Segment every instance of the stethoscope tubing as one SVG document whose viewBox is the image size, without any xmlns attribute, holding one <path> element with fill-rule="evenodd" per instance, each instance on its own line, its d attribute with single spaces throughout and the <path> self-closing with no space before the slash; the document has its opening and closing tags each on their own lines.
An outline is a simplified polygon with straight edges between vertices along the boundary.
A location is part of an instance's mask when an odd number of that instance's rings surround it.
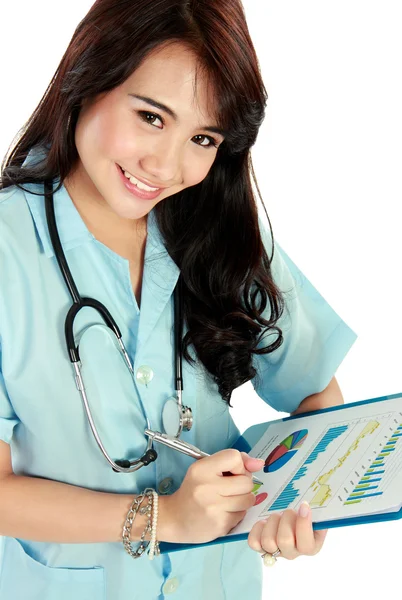
<svg viewBox="0 0 402 600">
<path fill-rule="evenodd" d="M 113 461 L 108 454 L 98 433 L 92 414 L 81 372 L 81 365 L 78 346 L 75 345 L 73 330 L 74 320 L 81 308 L 86 307 L 92 307 L 100 313 L 107 326 L 115 333 L 121 353 L 132 375 L 134 375 L 134 370 L 122 339 L 121 333 L 111 314 L 103 304 L 92 298 L 80 296 L 63 251 L 56 223 L 53 196 L 53 183 L 48 180 L 45 184 L 45 209 L 49 233 L 58 264 L 72 299 L 73 303 L 68 312 L 65 321 L 65 336 L 68 355 L 73 367 L 76 384 L 81 396 L 86 414 L 94 437 L 102 453 L 115 472 L 130 473 L 156 460 L 157 454 L 153 447 L 154 440 L 178 451 L 197 459 L 211 456 L 188 443 L 178 438 L 184 426 L 188 431 L 192 425 L 192 410 L 188 407 L 183 407 L 182 400 L 183 383 L 182 372 L 182 329 L 183 325 L 182 308 L 182 283 L 180 275 L 174 291 L 175 361 L 176 389 L 178 409 L 180 413 L 180 425 L 176 437 L 153 431 L 139 395 L 141 407 L 148 426 L 144 433 L 148 436 L 146 451 L 140 459 L 122 460 Z M 254 483 L 263 484 L 257 478 L 253 477 Z"/>
<path fill-rule="evenodd" d="M 81 372 L 81 366 L 78 346 L 76 346 L 74 336 L 74 320 L 81 309 L 85 307 L 91 307 L 98 311 L 106 324 L 114 333 L 126 363 L 133 376 L 134 370 L 123 342 L 120 330 L 109 311 L 101 302 L 89 297 L 81 297 L 67 262 L 60 239 L 57 227 L 54 207 L 53 192 L 53 183 L 47 179 L 44 184 L 45 194 L 45 209 L 48 228 L 56 259 L 73 302 L 67 314 L 65 321 L 65 336 L 68 355 L 74 370 L 76 385 L 80 393 L 93 435 L 102 453 L 115 472 L 131 473 L 157 459 L 157 454 L 153 447 L 153 437 L 148 435 L 146 451 L 143 456 L 139 459 L 113 461 L 107 452 L 98 433 L 92 414 Z M 181 279 L 180 276 L 174 291 L 175 341 L 175 363 L 176 389 L 179 407 L 182 408 L 182 392 L 183 388 L 181 339 L 182 331 L 182 308 Z M 147 431 L 152 431 L 151 425 L 145 411 L 140 397 L 141 407 L 147 423 Z"/>
</svg>

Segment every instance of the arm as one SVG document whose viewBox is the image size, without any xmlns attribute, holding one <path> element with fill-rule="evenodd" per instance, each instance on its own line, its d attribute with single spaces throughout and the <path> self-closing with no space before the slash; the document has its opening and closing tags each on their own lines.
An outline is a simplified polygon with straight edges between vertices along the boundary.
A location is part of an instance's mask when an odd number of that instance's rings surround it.
<svg viewBox="0 0 402 600">
<path fill-rule="evenodd" d="M 123 525 L 127 514 L 135 495 L 99 492 L 55 481 L 12 474 L 0 479 L 0 535 L 22 538 L 38 541 L 64 543 L 121 542 Z M 175 541 L 174 511 L 167 512 L 167 503 L 170 496 L 159 496 L 159 513 L 157 530 L 159 541 Z M 139 541 L 146 525 L 146 516 L 137 513 L 131 532 L 131 541 Z M 144 540 L 150 541 L 150 535 L 148 531 Z M 143 506 L 148 502 L 145 498 Z"/>
<path fill-rule="evenodd" d="M 333 377 L 328 386 L 321 392 L 306 397 L 300 404 L 296 410 L 289 414 L 293 415 L 308 412 L 342 404 L 344 403 L 344 399 L 336 378 Z"/>
</svg>

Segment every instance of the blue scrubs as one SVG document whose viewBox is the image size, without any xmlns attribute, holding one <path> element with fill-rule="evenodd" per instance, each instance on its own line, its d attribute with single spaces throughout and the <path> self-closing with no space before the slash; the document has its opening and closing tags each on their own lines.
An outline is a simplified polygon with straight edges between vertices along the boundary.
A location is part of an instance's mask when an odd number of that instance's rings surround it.
<svg viewBox="0 0 402 600">
<path fill-rule="evenodd" d="M 31 192 L 26 194 L 14 186 L 0 191 L 0 439 L 10 444 L 14 473 L 41 477 L 101 491 L 138 495 L 145 487 L 154 487 L 159 493 L 171 494 L 179 487 L 193 459 L 157 444 L 158 461 L 131 474 L 115 474 L 101 453 L 91 433 L 66 352 L 63 321 L 72 301 L 58 268 L 47 230 L 43 196 L 42 185 L 24 184 Z M 135 371 L 135 380 L 123 376 L 120 386 L 121 363 L 100 316 L 89 308 L 80 312 L 74 331 L 80 339 L 80 351 L 93 414 L 104 444 L 113 458 L 141 457 L 145 446 L 145 421 L 140 399 L 153 428 L 162 431 L 161 413 L 166 398 L 175 393 L 173 338 L 173 291 L 180 271 L 165 250 L 152 210 L 149 214 L 140 311 L 130 282 L 129 262 L 95 239 L 87 229 L 64 186 L 54 195 L 56 216 L 63 249 L 81 295 L 98 299 L 108 307 L 121 331 Z M 226 600 L 261 599 L 262 563 L 260 554 L 250 549 L 247 540 L 170 553 L 151 560 L 146 556 L 135 560 L 125 552 L 122 543 L 58 544 L 4 537 L 0 569 L 0 600 L 23 598 L 27 600 L 108 600 L 161 599 L 171 595 L 178 600 Z M 286 294 L 288 306 L 280 322 L 285 343 L 272 354 L 255 357 L 253 362 L 261 376 L 261 385 L 252 382 L 259 396 L 278 411 L 292 412 L 306 396 L 325 389 L 357 337 L 292 262 L 277 242 L 272 267 L 275 281 Z M 199 363 L 194 368 L 183 359 L 184 403 L 193 408 L 194 426 L 181 437 L 211 454 L 232 446 L 240 433 L 214 384 Z M 270 229 L 260 223 L 267 252 L 271 255 Z M 32 151 L 26 160 L 36 159 Z"/>
</svg>

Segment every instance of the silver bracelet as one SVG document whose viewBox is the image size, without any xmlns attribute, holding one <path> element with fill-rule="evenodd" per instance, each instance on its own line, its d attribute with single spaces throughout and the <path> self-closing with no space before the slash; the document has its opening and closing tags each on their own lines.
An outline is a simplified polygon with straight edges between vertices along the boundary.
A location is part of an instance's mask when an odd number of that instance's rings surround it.
<svg viewBox="0 0 402 600">
<path fill-rule="evenodd" d="M 150 544 L 150 542 L 145 543 L 145 537 L 148 531 L 151 531 L 151 553 L 149 557 L 152 561 L 154 554 L 158 555 L 160 554 L 159 543 L 156 539 L 157 499 L 155 504 L 156 510 L 153 521 L 153 527 L 151 527 L 151 516 L 154 500 L 157 495 L 153 488 L 146 488 L 139 496 L 135 498 L 128 512 L 125 523 L 123 527 L 123 534 L 122 536 L 123 544 L 127 552 L 134 558 L 139 558 L 143 554 Z M 142 534 L 140 543 L 137 549 L 135 551 L 130 540 L 132 524 L 138 512 L 147 515 L 147 524 Z M 148 504 L 144 507 L 140 508 L 140 507 L 146 496 L 148 499 Z"/>
<path fill-rule="evenodd" d="M 150 527 L 150 514 L 152 506 L 152 501 L 153 495 L 152 491 L 148 488 L 135 498 L 128 512 L 125 523 L 123 527 L 123 533 L 122 537 L 124 546 L 127 552 L 134 558 L 141 557 L 148 545 L 144 544 L 146 534 Z M 134 550 L 130 539 L 131 537 L 131 530 L 133 521 L 138 511 L 142 514 L 147 514 L 148 521 L 144 531 L 142 534 L 140 543 L 136 551 Z M 140 507 L 146 496 L 148 497 L 148 503 L 146 507 L 140 508 Z"/>
</svg>

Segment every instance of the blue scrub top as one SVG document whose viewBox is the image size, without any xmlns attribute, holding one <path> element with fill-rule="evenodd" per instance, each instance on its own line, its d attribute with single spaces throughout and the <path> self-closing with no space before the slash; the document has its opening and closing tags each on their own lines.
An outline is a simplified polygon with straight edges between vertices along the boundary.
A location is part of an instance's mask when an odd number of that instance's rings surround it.
<svg viewBox="0 0 402 600">
<path fill-rule="evenodd" d="M 25 184 L 28 194 L 13 186 L 0 191 L 0 439 L 11 445 L 13 472 L 60 481 L 94 490 L 137 495 L 147 486 L 169 495 L 179 488 L 193 459 L 159 444 L 157 461 L 130 474 L 115 474 L 101 453 L 91 433 L 65 347 L 64 319 L 72 302 L 53 253 L 45 218 L 43 185 Z M 128 261 L 97 240 L 87 229 L 64 186 L 54 196 L 56 218 L 63 249 L 81 295 L 94 297 L 106 305 L 118 324 L 134 368 L 135 380 L 124 375 L 119 388 L 120 361 L 101 317 L 89 307 L 81 311 L 75 325 L 91 407 L 103 442 L 112 458 L 140 457 L 144 452 L 146 423 L 140 400 L 154 430 L 163 430 L 161 416 L 165 400 L 175 393 L 173 333 L 173 292 L 180 271 L 166 251 L 152 209 L 149 213 L 140 311 L 131 285 Z M 262 594 L 262 562 L 260 554 L 249 548 L 247 540 L 164 554 L 150 561 L 146 555 L 134 560 L 120 543 L 59 544 L 4 537 L 2 561 L 0 568 L 0 600 L 15 598 L 50 600 L 92 600 L 163 599 L 167 595 L 182 600 L 226 600 L 260 599 Z M 276 241 L 272 270 L 274 280 L 285 293 L 288 305 L 279 323 L 283 330 L 284 342 L 274 353 L 254 357 L 254 364 L 261 377 L 261 384 L 252 381 L 258 395 L 277 411 L 293 412 L 306 396 L 324 390 L 357 337 L 295 265 Z M 194 426 L 181 437 L 211 454 L 232 446 L 240 433 L 215 385 L 199 361 L 193 368 L 183 359 L 183 403 L 193 408 Z M 270 229 L 259 222 L 267 254 L 271 255 Z M 25 162 L 36 159 L 32 150 Z M 152 378 L 144 383 L 146 373 Z"/>
</svg>

